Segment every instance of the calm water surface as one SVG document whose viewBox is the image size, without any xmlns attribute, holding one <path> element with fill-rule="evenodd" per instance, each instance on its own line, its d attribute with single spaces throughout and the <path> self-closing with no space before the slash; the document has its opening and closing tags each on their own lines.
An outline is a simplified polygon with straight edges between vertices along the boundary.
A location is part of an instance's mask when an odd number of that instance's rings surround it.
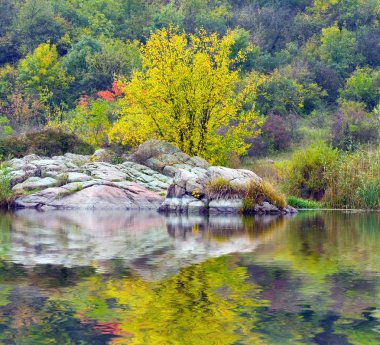
<svg viewBox="0 0 380 345">
<path fill-rule="evenodd" d="M 338 344 L 369 345 L 380 344 L 380 213 L 302 213 L 293 218 L 263 217 L 259 218 L 219 217 L 212 218 L 177 216 L 164 217 L 154 213 L 96 212 L 48 212 L 22 211 L 15 214 L 0 214 L 0 344 L 35 345 L 44 344 L 150 344 L 203 345 L 251 344 L 255 345 Z"/>
</svg>

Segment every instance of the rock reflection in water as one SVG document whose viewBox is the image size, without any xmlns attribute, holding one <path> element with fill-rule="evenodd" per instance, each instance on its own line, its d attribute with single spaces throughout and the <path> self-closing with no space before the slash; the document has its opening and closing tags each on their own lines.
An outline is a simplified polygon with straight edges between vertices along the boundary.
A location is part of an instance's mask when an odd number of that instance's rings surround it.
<svg viewBox="0 0 380 345">
<path fill-rule="evenodd" d="M 211 217 L 172 215 L 165 217 L 153 212 L 105 212 L 73 211 L 56 211 L 39 213 L 33 210 L 22 210 L 13 215 L 10 249 L 7 260 L 27 266 L 46 265 L 57 265 L 66 267 L 85 266 L 92 266 L 99 272 L 107 272 L 112 269 L 111 264 L 113 259 L 121 261 L 123 266 L 133 270 L 146 279 L 155 280 L 177 272 L 181 267 L 200 262 L 208 258 L 236 252 L 252 252 L 259 244 L 272 240 L 284 228 L 285 218 L 276 216 L 269 216 L 253 218 L 244 218 L 239 216 L 221 217 Z"/>
</svg>

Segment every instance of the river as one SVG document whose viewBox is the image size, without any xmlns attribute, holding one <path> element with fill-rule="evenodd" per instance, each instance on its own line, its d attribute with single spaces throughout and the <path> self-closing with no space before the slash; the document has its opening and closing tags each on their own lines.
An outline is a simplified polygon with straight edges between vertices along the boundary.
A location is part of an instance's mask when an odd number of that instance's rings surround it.
<svg viewBox="0 0 380 345">
<path fill-rule="evenodd" d="M 57 344 L 68 345 L 139 344 L 212 345 L 243 344 L 266 345 L 328 344 L 337 345 L 380 345 L 380 213 L 338 212 L 302 212 L 294 217 L 260 217 L 220 216 L 214 217 L 161 215 L 148 212 L 103 212 L 62 211 L 42 212 L 23 210 L 13 213 L 0 214 L 0 344 L 34 345 Z"/>
</svg>

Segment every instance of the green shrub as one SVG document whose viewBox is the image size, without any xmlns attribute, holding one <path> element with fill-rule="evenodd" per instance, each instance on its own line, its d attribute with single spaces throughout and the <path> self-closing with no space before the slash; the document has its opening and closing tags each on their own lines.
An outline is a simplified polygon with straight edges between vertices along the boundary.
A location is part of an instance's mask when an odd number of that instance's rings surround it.
<svg viewBox="0 0 380 345">
<path fill-rule="evenodd" d="M 322 208 L 323 206 L 323 204 L 319 202 L 312 200 L 308 200 L 300 198 L 295 197 L 293 196 L 289 196 L 287 199 L 287 201 L 289 205 L 298 209 L 315 209 Z"/>
<path fill-rule="evenodd" d="M 373 113 L 368 113 L 365 109 L 365 105 L 361 103 L 344 101 L 341 105 L 338 111 L 336 112 L 332 126 L 332 142 L 333 146 L 346 151 L 355 151 L 363 145 L 373 144 L 376 145 L 379 140 L 379 133 L 380 125 L 378 116 Z"/>
<path fill-rule="evenodd" d="M 12 190 L 11 181 L 11 169 L 3 163 L 0 163 L 0 207 L 4 207 L 8 208 L 13 199 L 14 194 Z"/>
<path fill-rule="evenodd" d="M 344 152 L 329 148 L 325 145 L 320 145 L 295 153 L 292 159 L 280 167 L 284 189 L 298 198 L 291 197 L 287 200 L 291 206 L 303 208 L 312 208 L 312 205 L 303 204 L 298 197 L 317 200 L 322 200 L 326 206 L 334 208 L 355 208 L 376 209 L 380 208 L 380 150 L 372 152 L 360 151 L 353 153 Z"/>
<path fill-rule="evenodd" d="M 326 173 L 334 162 L 339 158 L 338 150 L 332 148 L 323 143 L 319 143 L 308 148 L 294 153 L 292 157 L 289 161 L 285 161 L 278 165 L 285 189 L 288 194 L 294 195 L 299 197 L 308 198 L 321 199 L 323 196 L 328 186 L 328 182 L 326 177 Z"/>
<path fill-rule="evenodd" d="M 0 154 L 4 157 L 10 157 L 8 156 L 19 158 L 31 153 L 43 156 L 49 156 L 62 155 L 68 152 L 79 154 L 93 154 L 93 149 L 90 145 L 85 143 L 77 137 L 75 135 L 66 133 L 60 130 L 47 128 L 41 131 L 30 133 L 16 137 L 0 138 Z"/>
</svg>

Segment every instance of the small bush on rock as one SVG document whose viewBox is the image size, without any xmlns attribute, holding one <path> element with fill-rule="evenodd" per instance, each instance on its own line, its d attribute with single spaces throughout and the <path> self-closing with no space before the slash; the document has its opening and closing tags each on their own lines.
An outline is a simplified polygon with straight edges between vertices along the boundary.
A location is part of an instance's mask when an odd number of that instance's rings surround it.
<svg viewBox="0 0 380 345">
<path fill-rule="evenodd" d="M 239 199 L 244 198 L 245 194 L 244 188 L 239 187 L 234 185 L 232 185 L 230 181 L 221 177 L 219 177 L 214 180 L 210 181 L 206 186 L 206 190 L 207 196 L 209 200 L 232 199 Z"/>
<path fill-rule="evenodd" d="M 246 194 L 244 201 L 245 208 L 250 205 L 254 207 L 256 205 L 266 201 L 275 206 L 281 209 L 286 207 L 287 203 L 285 197 L 281 194 L 275 191 L 274 187 L 270 183 L 266 181 L 262 181 L 262 183 L 258 184 L 252 181 L 248 186 Z"/>
<path fill-rule="evenodd" d="M 249 212 L 253 210 L 256 205 L 266 201 L 275 206 L 281 209 L 286 207 L 287 203 L 285 197 L 281 194 L 277 192 L 269 182 L 265 181 L 259 184 L 252 180 L 250 183 L 245 186 L 237 186 L 230 183 L 232 182 L 220 177 L 209 182 L 206 188 L 206 195 L 209 200 L 232 199 L 243 199 L 243 212 Z"/>
</svg>

